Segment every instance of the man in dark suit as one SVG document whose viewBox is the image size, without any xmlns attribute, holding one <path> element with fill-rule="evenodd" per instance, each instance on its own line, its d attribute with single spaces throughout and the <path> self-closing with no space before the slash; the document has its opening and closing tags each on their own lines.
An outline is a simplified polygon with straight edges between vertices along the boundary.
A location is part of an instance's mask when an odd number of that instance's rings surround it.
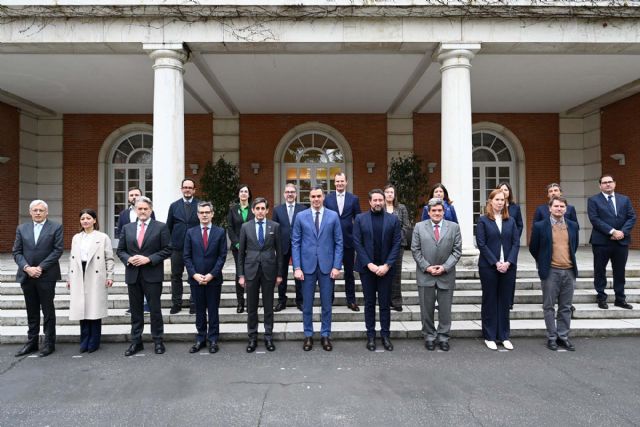
<svg viewBox="0 0 640 427">
<path fill-rule="evenodd" d="M 532 230 L 529 251 L 536 260 L 537 267 L 542 286 L 544 318 L 547 331 L 547 348 L 556 352 L 559 344 L 570 351 L 574 351 L 575 347 L 569 340 L 569 336 L 571 316 L 571 307 L 577 274 L 577 264 L 575 256 L 579 240 L 578 233 L 578 227 L 575 222 L 565 218 L 567 202 L 564 197 L 558 196 L 552 198 L 549 204 L 550 218 L 535 223 Z M 558 305 L 557 320 L 554 304 Z"/>
<path fill-rule="evenodd" d="M 121 232 L 124 226 L 129 223 L 137 221 L 137 213 L 135 209 L 135 203 L 137 199 L 143 195 L 139 187 L 130 187 L 128 191 L 128 200 L 129 206 L 125 209 L 124 209 L 119 213 L 118 222 L 115 235 L 116 238 L 119 238 Z M 155 215 L 152 211 L 151 219 L 155 219 Z"/>
<path fill-rule="evenodd" d="M 532 225 L 544 219 L 548 219 L 550 215 L 549 211 L 549 207 L 548 203 L 544 203 L 546 204 L 539 205 L 536 209 L 532 223 Z M 550 202 L 554 197 L 562 197 L 562 189 L 558 183 L 552 183 L 547 186 L 547 195 Z M 575 208 L 571 205 L 567 204 L 566 208 L 565 217 L 579 225 Z"/>
<path fill-rule="evenodd" d="M 286 309 L 287 299 L 286 293 L 287 289 L 287 280 L 289 265 L 289 261 L 291 257 L 291 230 L 295 221 L 297 214 L 306 209 L 305 205 L 296 202 L 297 194 L 297 188 L 293 183 L 286 184 L 284 193 L 285 203 L 279 205 L 274 208 L 273 221 L 280 224 L 280 230 L 282 254 L 282 268 L 281 273 L 282 281 L 278 287 L 278 303 L 274 309 L 275 313 Z M 295 288 L 296 296 L 295 301 L 297 309 L 302 311 L 302 300 L 301 281 L 295 279 Z"/>
<path fill-rule="evenodd" d="M 384 192 L 380 189 L 374 189 L 369 192 L 370 211 L 361 214 L 356 217 L 353 230 L 353 241 L 356 254 L 356 270 L 360 273 L 365 301 L 365 323 L 367 331 L 367 349 L 374 352 L 376 348 L 375 337 L 375 316 L 376 294 L 378 298 L 380 317 L 380 333 L 383 346 L 387 351 L 393 351 L 393 346 L 390 340 L 390 320 L 391 286 L 394 275 L 394 269 L 396 258 L 400 252 L 401 238 L 400 224 L 397 216 L 385 212 L 385 199 Z"/>
<path fill-rule="evenodd" d="M 346 191 L 347 184 L 346 175 L 343 173 L 337 173 L 334 178 L 334 184 L 336 191 L 329 194 L 324 203 L 325 207 L 338 213 L 343 237 L 343 263 L 344 269 L 345 291 L 347 306 L 353 311 L 360 311 L 355 296 L 355 281 L 353 273 L 354 259 L 355 253 L 353 243 L 353 223 L 356 217 L 361 211 L 358 197 L 351 193 Z"/>
<path fill-rule="evenodd" d="M 599 183 L 601 192 L 588 199 L 587 210 L 592 229 L 590 240 L 594 257 L 594 287 L 597 292 L 597 303 L 600 308 L 607 309 L 607 296 L 605 292 L 606 282 L 606 266 L 610 260 L 613 272 L 613 284 L 615 295 L 614 305 L 626 309 L 632 309 L 631 305 L 627 303 L 624 291 L 625 283 L 625 271 L 631 237 L 631 231 L 636 221 L 636 215 L 629 198 L 621 194 L 615 193 L 616 182 L 610 174 L 600 176 Z"/>
<path fill-rule="evenodd" d="M 186 233 L 187 229 L 199 225 L 199 220 L 197 214 L 197 207 L 199 200 L 194 196 L 195 190 L 195 183 L 192 179 L 184 178 L 181 184 L 181 190 L 183 197 L 172 203 L 169 208 L 166 224 L 171 234 L 172 253 L 171 256 L 171 281 L 172 303 L 170 314 L 174 314 L 179 313 L 182 309 L 183 283 L 182 279 L 184 268 L 183 251 Z M 192 302 L 190 305 L 190 314 L 195 314 L 195 307 Z"/>
<path fill-rule="evenodd" d="M 209 340 L 209 353 L 218 353 L 219 323 L 219 307 L 223 280 L 222 269 L 226 260 L 227 250 L 227 244 L 225 230 L 212 224 L 214 214 L 212 204 L 208 202 L 199 202 L 197 206 L 197 214 L 200 224 L 187 230 L 183 247 L 185 265 L 196 311 L 196 327 L 197 331 L 196 342 L 190 349 L 190 353 L 195 353 L 206 346 L 206 341 Z"/>
<path fill-rule="evenodd" d="M 305 339 L 303 345 L 304 352 L 312 350 L 313 344 L 313 327 L 312 316 L 316 283 L 318 283 L 321 301 L 321 343 L 324 351 L 332 351 L 332 344 L 330 338 L 331 330 L 332 298 L 335 280 L 338 276 L 342 261 L 343 240 L 338 214 L 323 207 L 324 193 L 321 187 L 313 186 L 310 193 L 311 208 L 299 213 L 293 227 L 292 234 L 292 257 L 295 279 L 303 281 L 302 287 L 303 295 L 303 322 Z"/>
<path fill-rule="evenodd" d="M 44 343 L 39 355 L 45 357 L 55 351 L 56 331 L 56 317 L 54 303 L 56 281 L 61 279 L 59 259 L 63 251 L 63 231 L 61 225 L 47 219 L 48 213 L 48 205 L 42 200 L 33 200 L 30 205 L 29 209 L 32 221 L 18 226 L 12 253 L 18 268 L 16 279 L 21 285 L 25 300 L 28 322 L 28 339 L 24 346 L 14 356 L 19 357 L 37 351 L 39 347 L 38 341 L 40 325 L 40 308 L 44 317 Z"/>
<path fill-rule="evenodd" d="M 137 199 L 135 207 L 138 215 L 138 220 L 124 226 L 118 243 L 117 254 L 125 266 L 125 281 L 128 286 L 129 301 L 131 312 L 131 335 L 132 343 L 126 351 L 124 356 L 131 356 L 143 349 L 142 338 L 144 323 L 143 303 L 145 295 L 150 307 L 151 334 L 155 344 L 154 348 L 155 354 L 162 354 L 166 351 L 163 342 L 163 323 L 160 300 L 164 275 L 164 266 L 163 261 L 171 255 L 170 233 L 164 223 L 151 219 L 151 215 L 153 207 L 151 200 L 143 196 Z"/>
<path fill-rule="evenodd" d="M 239 282 L 246 290 L 247 295 L 248 329 L 249 342 L 246 349 L 248 353 L 255 352 L 257 345 L 258 313 L 257 313 L 261 289 L 264 314 L 264 340 L 266 349 L 270 352 L 276 350 L 272 339 L 274 311 L 273 312 L 274 286 L 281 283 L 282 260 L 282 254 L 279 224 L 266 218 L 268 211 L 268 201 L 261 197 L 252 200 L 252 211 L 255 218 L 243 224 L 240 230 L 238 272 Z"/>
</svg>

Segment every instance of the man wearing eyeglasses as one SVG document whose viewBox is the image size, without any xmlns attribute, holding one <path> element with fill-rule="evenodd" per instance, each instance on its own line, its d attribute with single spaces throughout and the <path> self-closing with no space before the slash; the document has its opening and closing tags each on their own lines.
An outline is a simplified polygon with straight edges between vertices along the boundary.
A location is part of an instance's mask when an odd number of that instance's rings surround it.
<svg viewBox="0 0 640 427">
<path fill-rule="evenodd" d="M 630 235 L 636 221 L 636 215 L 628 197 L 615 192 L 616 182 L 610 174 L 603 174 L 598 181 L 601 192 L 588 199 L 587 210 L 588 216 L 592 226 L 590 241 L 594 257 L 594 287 L 597 292 L 596 301 L 600 309 L 608 309 L 607 296 L 605 292 L 606 282 L 606 266 L 610 260 L 613 272 L 613 286 L 615 294 L 614 305 L 625 309 L 632 309 L 631 305 L 627 303 L 624 290 L 625 282 L 625 271 L 628 254 L 628 250 L 631 239 Z"/>
</svg>

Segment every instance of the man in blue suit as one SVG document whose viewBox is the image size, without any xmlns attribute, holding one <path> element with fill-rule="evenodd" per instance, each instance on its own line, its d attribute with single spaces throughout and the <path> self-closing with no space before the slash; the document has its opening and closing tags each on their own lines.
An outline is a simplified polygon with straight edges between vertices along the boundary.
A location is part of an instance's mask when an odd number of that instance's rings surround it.
<svg viewBox="0 0 640 427">
<path fill-rule="evenodd" d="M 289 261 L 291 258 L 291 231 L 297 215 L 301 212 L 306 209 L 305 205 L 296 202 L 297 194 L 297 187 L 292 183 L 287 183 L 284 192 L 285 203 L 275 207 L 272 220 L 280 225 L 280 231 L 282 254 L 282 270 L 280 273 L 282 280 L 278 287 L 278 303 L 274 309 L 275 313 L 286 309 L 287 299 L 286 293 L 287 289 L 287 280 L 289 265 Z M 302 292 L 301 290 L 302 282 L 295 279 L 295 291 L 296 295 L 295 299 L 296 307 L 302 312 Z"/>
<path fill-rule="evenodd" d="M 396 259 L 400 251 L 401 241 L 400 223 L 397 216 L 385 212 L 385 201 L 384 192 L 380 189 L 374 189 L 369 192 L 370 211 L 357 216 L 354 224 L 353 235 L 353 241 L 356 254 L 356 269 L 359 273 L 362 282 L 365 301 L 365 323 L 367 331 L 367 350 L 376 351 L 375 336 L 375 316 L 376 294 L 378 298 L 380 317 L 380 333 L 384 349 L 392 352 L 393 346 L 390 340 L 390 320 L 391 286 L 395 271 L 394 267 Z"/>
<path fill-rule="evenodd" d="M 544 219 L 548 219 L 550 215 L 548 202 L 537 207 L 534 216 L 532 224 L 533 224 Z M 558 183 L 550 183 L 547 187 L 547 195 L 550 202 L 553 197 L 562 197 L 562 189 Z M 578 223 L 576 211 L 574 206 L 567 204 L 566 207 L 565 218 L 575 222 L 576 224 Z"/>
<path fill-rule="evenodd" d="M 336 191 L 329 194 L 324 202 L 325 207 L 335 212 L 339 215 L 341 229 L 343 237 L 343 263 L 344 269 L 345 291 L 347 306 L 353 311 L 360 311 L 355 296 L 355 282 L 353 271 L 355 253 L 353 243 L 353 224 L 357 215 L 361 213 L 359 201 L 358 197 L 351 193 L 346 191 L 347 184 L 346 175 L 342 172 L 336 174 L 334 178 L 334 186 Z"/>
<path fill-rule="evenodd" d="M 197 205 L 199 201 L 194 195 L 195 191 L 195 184 L 192 179 L 184 178 L 181 184 L 181 190 L 183 197 L 172 203 L 169 208 L 166 224 L 171 234 L 171 242 L 173 250 L 171 257 L 171 278 L 172 306 L 170 310 L 170 314 L 174 314 L 179 313 L 182 309 L 183 285 L 182 278 L 184 269 L 183 250 L 185 239 L 187 229 L 197 226 L 200 223 L 197 215 Z M 190 307 L 190 314 L 195 314 L 195 307 L 191 302 Z"/>
<path fill-rule="evenodd" d="M 549 204 L 550 218 L 535 223 L 532 230 L 529 251 L 536 260 L 537 267 L 542 289 L 544 318 L 547 331 L 547 348 L 553 351 L 557 350 L 559 345 L 570 351 L 574 351 L 575 347 L 569 340 L 569 336 L 571 316 L 571 307 L 577 274 L 577 264 L 575 256 L 579 240 L 577 223 L 565 218 L 567 202 L 564 197 L 558 196 L 552 198 Z M 558 307 L 557 319 L 554 307 L 556 303 Z"/>
<path fill-rule="evenodd" d="M 332 298 L 335 280 L 338 275 L 342 262 L 343 238 L 338 215 L 334 212 L 323 207 L 324 195 L 321 186 L 313 186 L 310 192 L 311 208 L 299 213 L 293 227 L 292 238 L 292 256 L 295 279 L 302 281 L 303 301 L 303 321 L 305 338 L 303 346 L 304 351 L 311 351 L 313 344 L 313 332 L 312 314 L 316 282 L 319 286 L 321 302 L 321 343 L 324 351 L 332 351 L 332 344 L 330 338 L 331 330 Z"/>
<path fill-rule="evenodd" d="M 636 215 L 629 198 L 621 194 L 615 193 L 616 182 L 610 174 L 600 176 L 599 183 L 601 192 L 588 199 L 587 210 L 592 229 L 590 240 L 594 257 L 594 287 L 597 292 L 597 302 L 600 309 L 608 309 L 606 290 L 606 266 L 610 259 L 613 272 L 613 284 L 615 295 L 614 305 L 626 309 L 632 309 L 631 305 L 627 303 L 624 291 L 625 281 L 625 271 L 628 254 L 628 249 L 631 239 L 630 235 L 636 221 Z"/>
<path fill-rule="evenodd" d="M 195 344 L 189 349 L 190 353 L 195 353 L 206 346 L 206 341 L 209 340 L 209 353 L 218 353 L 219 321 L 219 307 L 223 280 L 222 271 L 227 255 L 227 246 L 225 230 L 212 224 L 214 214 L 212 204 L 208 202 L 199 202 L 197 206 L 198 225 L 187 230 L 183 247 L 184 261 L 188 274 L 188 281 L 196 310 L 196 326 L 197 332 Z"/>
</svg>

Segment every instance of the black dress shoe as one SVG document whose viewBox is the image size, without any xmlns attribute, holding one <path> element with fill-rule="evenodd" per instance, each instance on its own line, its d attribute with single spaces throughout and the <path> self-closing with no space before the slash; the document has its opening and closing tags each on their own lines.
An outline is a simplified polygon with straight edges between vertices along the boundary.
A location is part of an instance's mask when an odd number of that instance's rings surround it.
<svg viewBox="0 0 640 427">
<path fill-rule="evenodd" d="M 425 340 L 425 345 L 426 349 L 430 351 L 434 351 L 436 346 L 435 343 L 435 341 L 431 341 L 427 340 L 426 342 Z"/>
<path fill-rule="evenodd" d="M 300 311 L 304 311 L 303 310 L 302 304 L 296 304 L 296 308 Z"/>
<path fill-rule="evenodd" d="M 88 347 L 80 347 L 79 351 L 80 353 L 84 353 L 88 351 Z"/>
<path fill-rule="evenodd" d="M 608 303 L 607 305 L 606 301 L 598 301 L 597 303 L 599 308 L 604 309 L 608 309 Z"/>
<path fill-rule="evenodd" d="M 219 351 L 219 347 L 217 343 L 218 342 L 212 342 L 210 345 L 209 349 L 209 353 L 214 354 L 218 352 Z"/>
<path fill-rule="evenodd" d="M 367 341 L 366 348 L 370 351 L 375 351 L 376 349 L 376 347 L 375 338 L 370 337 Z"/>
<path fill-rule="evenodd" d="M 440 350 L 445 351 L 449 351 L 450 347 L 449 343 L 446 341 L 440 341 L 439 344 Z"/>
<path fill-rule="evenodd" d="M 617 301 L 613 304 L 617 307 L 619 307 L 625 309 L 632 309 L 633 307 L 632 305 L 624 301 L 620 302 Z"/>
<path fill-rule="evenodd" d="M 87 351 L 89 352 L 87 353 L 92 353 L 98 350 L 99 348 L 99 346 L 95 346 L 97 347 L 89 347 Z"/>
<path fill-rule="evenodd" d="M 279 312 L 285 310 L 287 306 L 286 307 L 286 302 L 278 302 L 276 306 L 274 308 L 274 312 Z"/>
<path fill-rule="evenodd" d="M 359 312 L 360 310 L 359 305 L 355 303 L 350 303 L 352 304 L 347 304 L 347 307 L 350 309 L 355 312 Z"/>
<path fill-rule="evenodd" d="M 206 346 L 206 342 L 204 341 L 196 341 L 196 343 L 189 349 L 189 353 L 196 353 L 198 352 Z"/>
<path fill-rule="evenodd" d="M 329 337 L 321 337 L 321 344 L 324 350 L 327 351 L 332 351 L 332 345 L 331 341 Z"/>
<path fill-rule="evenodd" d="M 271 352 L 275 351 L 276 348 L 274 344 L 272 339 L 266 337 L 264 341 L 265 347 L 269 352 Z"/>
<path fill-rule="evenodd" d="M 38 344 L 34 342 L 28 342 L 17 352 L 15 353 L 15 357 L 19 357 L 38 351 Z"/>
<path fill-rule="evenodd" d="M 560 347 L 564 347 L 566 350 L 571 351 L 575 351 L 575 346 L 570 342 L 568 338 L 566 339 L 557 338 L 557 345 Z"/>
<path fill-rule="evenodd" d="M 311 351 L 313 347 L 313 338 L 311 337 L 305 337 L 305 339 L 303 345 L 303 350 L 306 351 Z"/>
<path fill-rule="evenodd" d="M 125 351 L 124 355 L 128 357 L 133 355 L 140 351 L 142 351 L 144 348 L 142 343 L 132 343 L 129 348 Z"/>
<path fill-rule="evenodd" d="M 156 342 L 154 346 L 154 350 L 155 354 L 164 354 L 166 350 L 164 345 L 163 342 L 159 341 L 160 342 Z"/>
<path fill-rule="evenodd" d="M 257 340 L 255 339 L 250 339 L 246 348 L 246 352 L 249 353 L 251 353 L 255 351 L 257 347 Z"/>
<path fill-rule="evenodd" d="M 55 351 L 55 345 L 51 344 L 47 345 L 48 344 L 45 344 L 39 354 L 39 357 L 45 357 L 51 354 Z"/>
<path fill-rule="evenodd" d="M 383 346 L 386 351 L 393 351 L 394 348 L 391 342 L 389 337 L 382 337 L 382 342 Z"/>
<path fill-rule="evenodd" d="M 547 342 L 546 346 L 549 350 L 556 351 L 557 351 L 558 347 L 558 345 L 556 342 L 556 340 L 549 339 Z"/>
<path fill-rule="evenodd" d="M 394 305 L 396 306 L 392 306 L 391 309 L 397 312 L 402 312 L 403 310 L 403 309 L 402 305 Z"/>
<path fill-rule="evenodd" d="M 195 304 L 191 304 L 189 310 L 189 314 L 196 314 L 196 309 Z"/>
<path fill-rule="evenodd" d="M 175 314 L 179 313 L 182 309 L 182 307 L 178 305 L 173 305 L 170 310 L 170 314 Z"/>
<path fill-rule="evenodd" d="M 237 306 L 237 308 L 236 312 L 239 313 L 243 313 L 244 311 L 244 302 L 239 302 Z"/>
</svg>

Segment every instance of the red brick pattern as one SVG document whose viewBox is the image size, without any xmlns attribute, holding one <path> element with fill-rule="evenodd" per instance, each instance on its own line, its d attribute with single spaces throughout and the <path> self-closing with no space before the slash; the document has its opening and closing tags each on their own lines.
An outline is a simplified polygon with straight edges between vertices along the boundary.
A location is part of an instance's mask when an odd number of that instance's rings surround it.
<svg viewBox="0 0 640 427">
<path fill-rule="evenodd" d="M 2 200 L 2 207 L 0 210 L 0 252 L 11 252 L 19 217 L 19 167 L 20 161 L 19 157 L 20 151 L 19 141 L 20 135 L 19 123 L 20 121 L 18 109 L 6 104 L 0 103 L 0 145 L 0 156 L 11 158 L 6 164 L 0 164 L 0 200 Z"/>
</svg>

